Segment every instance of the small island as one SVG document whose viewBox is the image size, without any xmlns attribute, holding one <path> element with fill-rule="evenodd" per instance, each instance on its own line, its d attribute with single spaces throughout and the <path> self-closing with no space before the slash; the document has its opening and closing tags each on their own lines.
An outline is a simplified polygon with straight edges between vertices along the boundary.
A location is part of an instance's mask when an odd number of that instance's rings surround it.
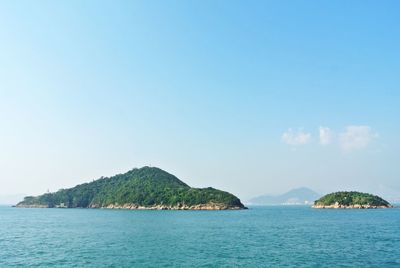
<svg viewBox="0 0 400 268">
<path fill-rule="evenodd" d="M 33 208 L 97 208 L 120 209 L 133 209 L 188 210 L 228 210 L 247 209 L 237 197 L 227 192 L 215 189 L 210 187 L 206 188 L 192 188 L 173 175 L 163 170 L 153 167 L 144 167 L 138 169 L 136 168 L 124 174 L 119 174 L 109 178 L 105 177 L 67 189 L 62 189 L 53 193 L 46 193 L 37 197 L 31 196 L 25 197 L 23 201 L 17 204 L 16 207 Z"/>
<path fill-rule="evenodd" d="M 354 191 L 342 192 L 336 192 L 328 194 L 322 197 L 314 202 L 313 208 L 328 208 L 341 209 L 339 208 L 348 209 L 360 209 L 383 208 L 391 208 L 392 206 L 390 203 L 378 196 L 367 193 L 363 193 Z"/>
</svg>

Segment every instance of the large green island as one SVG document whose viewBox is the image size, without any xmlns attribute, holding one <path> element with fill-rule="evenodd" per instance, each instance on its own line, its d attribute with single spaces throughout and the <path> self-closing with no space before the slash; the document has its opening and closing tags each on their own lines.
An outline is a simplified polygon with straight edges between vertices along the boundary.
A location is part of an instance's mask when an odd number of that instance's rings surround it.
<svg viewBox="0 0 400 268">
<path fill-rule="evenodd" d="M 353 191 L 348 192 L 344 191 L 342 192 L 336 192 L 328 194 L 322 197 L 314 202 L 313 208 L 336 208 L 334 209 L 343 208 L 365 209 L 374 208 L 391 208 L 392 206 L 390 203 L 378 196 L 370 194 Z"/>
<path fill-rule="evenodd" d="M 103 177 L 88 183 L 81 184 L 69 189 L 62 189 L 53 193 L 46 193 L 37 197 L 31 196 L 25 197 L 23 201 L 17 204 L 16 207 L 35 208 L 99 208 L 122 209 L 158 209 L 167 210 L 171 209 L 178 210 L 226 210 L 247 209 L 237 197 L 229 193 L 209 187 L 210 188 L 192 188 L 173 175 L 154 167 L 144 167 L 139 169 L 135 169 L 123 174 L 119 174 L 109 178 Z"/>
</svg>

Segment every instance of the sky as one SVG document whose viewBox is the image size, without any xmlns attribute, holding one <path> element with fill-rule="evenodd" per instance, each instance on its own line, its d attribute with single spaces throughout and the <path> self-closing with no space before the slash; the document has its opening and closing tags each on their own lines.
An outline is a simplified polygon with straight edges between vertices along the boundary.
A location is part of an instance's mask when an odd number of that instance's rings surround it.
<svg viewBox="0 0 400 268">
<path fill-rule="evenodd" d="M 69 187 L 101 177 L 125 172 L 135 167 L 157 166 L 175 175 L 193 187 L 213 187 L 232 192 L 243 200 L 262 194 L 278 194 L 297 187 L 308 187 L 322 193 L 340 190 L 355 190 L 371 192 L 387 198 L 400 197 L 400 168 L 398 154 L 400 150 L 400 22 L 398 1 L 92 1 L 6 1 L 0 3 L 0 196 L 34 195 Z"/>
</svg>

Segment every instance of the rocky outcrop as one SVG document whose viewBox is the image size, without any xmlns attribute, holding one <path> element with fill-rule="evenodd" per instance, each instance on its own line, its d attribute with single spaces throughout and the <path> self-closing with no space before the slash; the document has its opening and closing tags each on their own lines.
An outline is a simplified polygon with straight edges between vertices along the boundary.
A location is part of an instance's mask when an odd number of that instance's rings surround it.
<svg viewBox="0 0 400 268">
<path fill-rule="evenodd" d="M 391 208 L 394 206 L 389 205 L 385 206 L 387 205 L 376 206 L 370 205 L 369 204 L 365 205 L 356 204 L 352 205 L 345 205 L 337 203 L 336 203 L 332 205 L 326 205 L 316 204 L 312 206 L 312 208 L 325 209 L 368 209 L 387 208 Z"/>
<path fill-rule="evenodd" d="M 22 204 L 20 203 L 16 205 L 13 207 L 24 208 L 49 208 L 49 206 L 48 205 L 32 204 Z"/>
<path fill-rule="evenodd" d="M 247 209 L 246 207 L 230 206 L 224 204 L 211 203 L 207 204 L 202 204 L 192 205 L 178 204 L 174 206 L 164 205 L 143 206 L 135 204 L 111 204 L 107 206 L 101 206 L 97 204 L 92 204 L 88 207 L 90 208 L 113 209 L 137 210 L 234 210 Z M 50 208 L 46 205 L 29 205 L 19 204 L 13 207 L 24 208 Z M 55 206 L 55 208 L 65 208 L 65 206 Z"/>
<path fill-rule="evenodd" d="M 235 206 L 229 206 L 224 204 L 212 203 L 206 204 L 200 204 L 194 205 L 178 204 L 173 206 L 167 205 L 163 205 L 143 206 L 135 204 L 111 204 L 107 206 L 101 206 L 97 204 L 91 204 L 89 208 L 93 208 L 116 209 L 139 210 L 233 210 L 248 209 L 243 207 Z"/>
</svg>

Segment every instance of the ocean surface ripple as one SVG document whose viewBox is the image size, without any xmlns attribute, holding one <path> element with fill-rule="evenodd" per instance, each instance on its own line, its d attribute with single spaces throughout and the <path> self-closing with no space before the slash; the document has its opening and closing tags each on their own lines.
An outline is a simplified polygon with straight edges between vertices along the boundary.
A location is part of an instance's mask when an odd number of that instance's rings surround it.
<svg viewBox="0 0 400 268">
<path fill-rule="evenodd" d="M 143 211 L 92 209 L 27 209 L 2 206 L 0 210 L 0 267 L 247 267 L 400 267 L 400 209 L 350 210 L 318 210 L 303 206 L 286 206 L 252 207 L 248 210 L 236 211 Z"/>
</svg>

